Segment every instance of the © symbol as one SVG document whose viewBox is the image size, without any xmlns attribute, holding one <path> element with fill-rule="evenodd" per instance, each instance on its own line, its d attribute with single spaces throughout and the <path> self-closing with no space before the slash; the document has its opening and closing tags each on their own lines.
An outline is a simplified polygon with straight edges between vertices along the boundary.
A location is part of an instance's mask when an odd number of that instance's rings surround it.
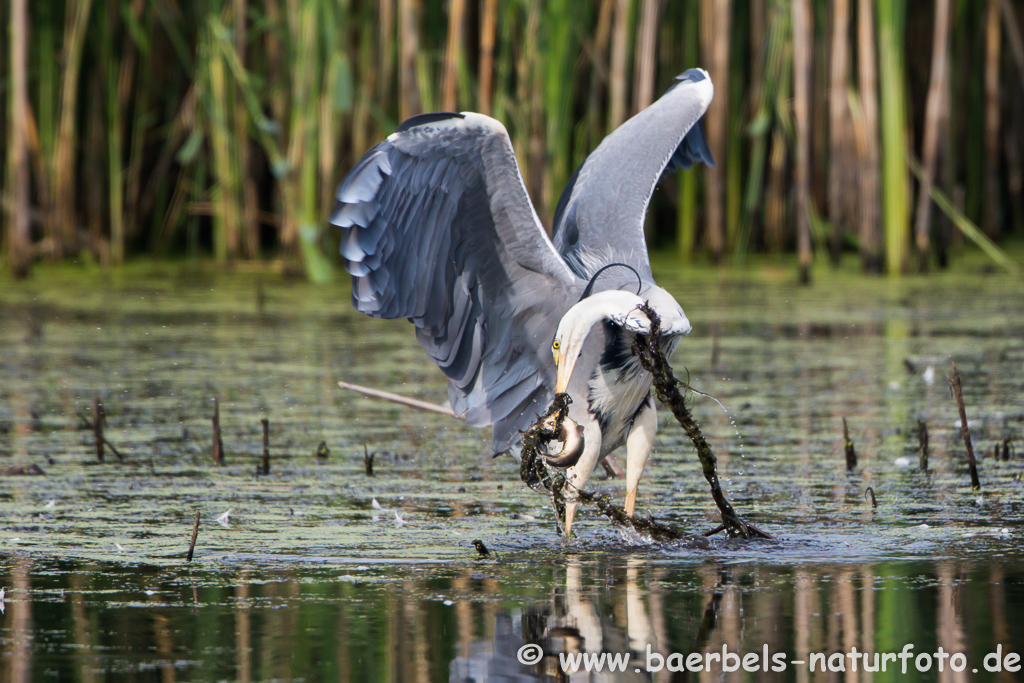
<svg viewBox="0 0 1024 683">
<path fill-rule="evenodd" d="M 525 644 L 517 651 L 517 658 L 520 663 L 524 665 L 533 665 L 538 663 L 543 657 L 543 648 L 537 644 Z"/>
</svg>

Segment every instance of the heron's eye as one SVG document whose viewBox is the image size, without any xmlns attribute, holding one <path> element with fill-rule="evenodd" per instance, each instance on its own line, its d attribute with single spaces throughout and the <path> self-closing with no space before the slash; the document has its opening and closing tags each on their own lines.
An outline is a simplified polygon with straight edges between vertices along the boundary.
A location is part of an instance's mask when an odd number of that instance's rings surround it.
<svg viewBox="0 0 1024 683">
<path fill-rule="evenodd" d="M 554 339 L 552 346 L 553 351 L 558 351 L 560 347 L 560 343 L 558 339 Z"/>
</svg>

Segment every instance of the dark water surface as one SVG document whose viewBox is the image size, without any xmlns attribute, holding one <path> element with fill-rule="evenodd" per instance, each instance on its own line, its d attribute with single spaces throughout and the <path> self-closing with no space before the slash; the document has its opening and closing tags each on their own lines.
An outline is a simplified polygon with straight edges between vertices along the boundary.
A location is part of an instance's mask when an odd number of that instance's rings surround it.
<svg viewBox="0 0 1024 683">
<path fill-rule="evenodd" d="M 381 387 L 437 403 L 446 399 L 442 374 L 426 361 L 407 323 L 374 321 L 350 310 L 345 285 L 321 288 L 267 274 L 223 274 L 165 266 L 111 275 L 41 270 L 28 285 L 0 284 L 0 468 L 38 466 L 45 476 L 0 475 L 0 587 L 6 591 L 0 623 L 0 681 L 527 681 L 532 680 L 1013 681 L 1024 645 L 1024 287 L 999 276 L 966 275 L 883 281 L 852 279 L 797 288 L 787 271 L 764 269 L 728 279 L 710 270 L 659 280 L 677 295 L 695 328 L 672 359 L 696 387 L 723 402 L 696 397 L 692 409 L 717 453 L 725 491 L 740 513 L 780 538 L 777 542 L 713 541 L 710 549 L 658 546 L 623 536 L 593 510 L 581 513 L 575 542 L 560 541 L 546 500 L 522 486 L 511 458 L 490 459 L 488 434 L 454 421 L 343 393 L 337 380 Z M 686 437 L 663 410 L 655 453 L 641 485 L 638 506 L 685 531 L 714 528 L 718 517 Z M 955 404 L 949 394 L 950 358 L 959 368 L 983 486 L 971 490 Z M 106 410 L 106 437 L 127 459 L 97 463 L 92 432 L 83 425 L 98 394 Z M 219 396 L 227 465 L 211 463 L 213 396 Z M 578 654 L 605 655 L 603 672 L 560 672 Z M 846 417 L 860 462 L 852 474 L 845 473 L 841 424 Z M 257 477 L 264 416 L 270 420 L 271 474 Z M 928 424 L 930 472 L 919 471 L 919 420 Z M 202 518 L 193 563 L 184 561 L 196 510 Z M 622 498 L 623 482 L 597 477 L 591 487 Z M 995 459 L 992 447 L 1008 439 L 1010 459 Z M 374 477 L 364 474 L 364 451 L 374 453 Z M 471 543 L 478 538 L 493 552 L 480 558 Z M 314 457 L 321 440 L 331 449 L 325 461 Z"/>
</svg>

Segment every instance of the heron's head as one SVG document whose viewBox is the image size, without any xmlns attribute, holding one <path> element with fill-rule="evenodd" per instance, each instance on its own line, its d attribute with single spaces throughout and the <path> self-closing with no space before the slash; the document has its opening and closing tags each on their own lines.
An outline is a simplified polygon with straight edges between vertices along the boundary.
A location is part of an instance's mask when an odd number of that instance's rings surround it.
<svg viewBox="0 0 1024 683">
<path fill-rule="evenodd" d="M 568 310 L 559 323 L 552 345 L 552 353 L 557 367 L 556 384 L 556 393 L 566 393 L 573 370 L 581 352 L 586 339 L 594 325 L 604 320 L 608 320 L 633 332 L 645 333 L 650 331 L 650 322 L 638 307 L 644 303 L 644 299 L 633 293 L 616 290 L 609 290 L 593 294 L 583 299 Z"/>
</svg>

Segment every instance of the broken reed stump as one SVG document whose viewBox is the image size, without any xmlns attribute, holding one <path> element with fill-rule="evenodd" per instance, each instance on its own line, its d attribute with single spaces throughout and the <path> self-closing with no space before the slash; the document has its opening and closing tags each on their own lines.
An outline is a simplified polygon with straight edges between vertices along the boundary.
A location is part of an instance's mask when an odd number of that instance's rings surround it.
<svg viewBox="0 0 1024 683">
<path fill-rule="evenodd" d="M 214 410 L 212 418 L 213 438 L 213 461 L 218 464 L 224 464 L 224 450 L 219 415 L 219 401 L 215 396 L 213 399 L 214 406 Z"/>
<path fill-rule="evenodd" d="M 679 391 L 679 382 L 675 377 L 661 349 L 661 338 L 660 317 L 646 302 L 638 307 L 650 319 L 651 327 L 648 335 L 635 335 L 633 349 L 645 370 L 651 372 L 656 395 L 663 404 L 667 405 L 695 446 L 705 478 L 710 485 L 712 496 L 721 513 L 724 529 L 730 536 L 748 539 L 754 536 L 769 538 L 773 537 L 740 519 L 723 493 L 717 475 L 717 458 L 685 404 L 684 396 Z"/>
<path fill-rule="evenodd" d="M 92 426 L 95 438 L 95 445 L 98 463 L 104 462 L 104 442 L 103 429 L 105 421 L 105 413 L 102 402 L 98 394 L 94 396 L 92 404 Z"/>
<path fill-rule="evenodd" d="M 929 465 L 929 439 L 927 425 L 926 421 L 918 419 L 919 456 L 920 454 L 919 465 L 921 471 L 927 473 Z"/>
<path fill-rule="evenodd" d="M 261 421 L 263 436 L 262 464 L 257 466 L 257 475 L 269 475 L 270 471 L 269 435 L 269 420 L 266 418 L 262 418 Z"/>
<path fill-rule="evenodd" d="M 967 454 L 972 488 L 977 489 L 981 488 L 980 480 L 978 475 L 976 461 L 974 454 L 962 393 L 961 380 L 954 361 L 952 362 L 953 372 L 953 377 L 950 383 L 955 395 L 959 412 L 961 424 L 961 431 Z"/>
<path fill-rule="evenodd" d="M 1001 442 L 996 442 L 993 453 L 993 459 L 996 461 L 1009 461 L 1013 456 L 1014 451 L 1012 443 L 1008 437 Z"/>
<path fill-rule="evenodd" d="M 91 408 L 92 418 L 91 420 L 80 413 L 79 416 L 85 426 L 93 431 L 98 462 L 104 462 L 104 448 L 108 447 L 115 455 L 122 464 L 125 458 L 113 444 L 106 437 L 104 433 L 104 428 L 106 421 L 105 410 L 102 401 L 97 393 L 93 400 Z"/>
<path fill-rule="evenodd" d="M 374 476 L 374 472 L 373 470 L 376 451 L 372 453 L 369 452 L 365 443 L 364 446 L 364 460 L 365 474 L 368 478 Z"/>
<path fill-rule="evenodd" d="M 197 510 L 194 517 L 194 523 L 189 548 L 187 554 L 186 561 L 191 562 L 193 558 L 194 550 L 197 538 L 200 520 L 200 512 Z"/>
<path fill-rule="evenodd" d="M 849 436 L 849 432 L 847 422 L 845 417 L 842 418 L 845 457 L 846 461 L 846 469 L 848 473 L 854 471 L 857 465 L 857 457 L 854 445 Z"/>
</svg>

